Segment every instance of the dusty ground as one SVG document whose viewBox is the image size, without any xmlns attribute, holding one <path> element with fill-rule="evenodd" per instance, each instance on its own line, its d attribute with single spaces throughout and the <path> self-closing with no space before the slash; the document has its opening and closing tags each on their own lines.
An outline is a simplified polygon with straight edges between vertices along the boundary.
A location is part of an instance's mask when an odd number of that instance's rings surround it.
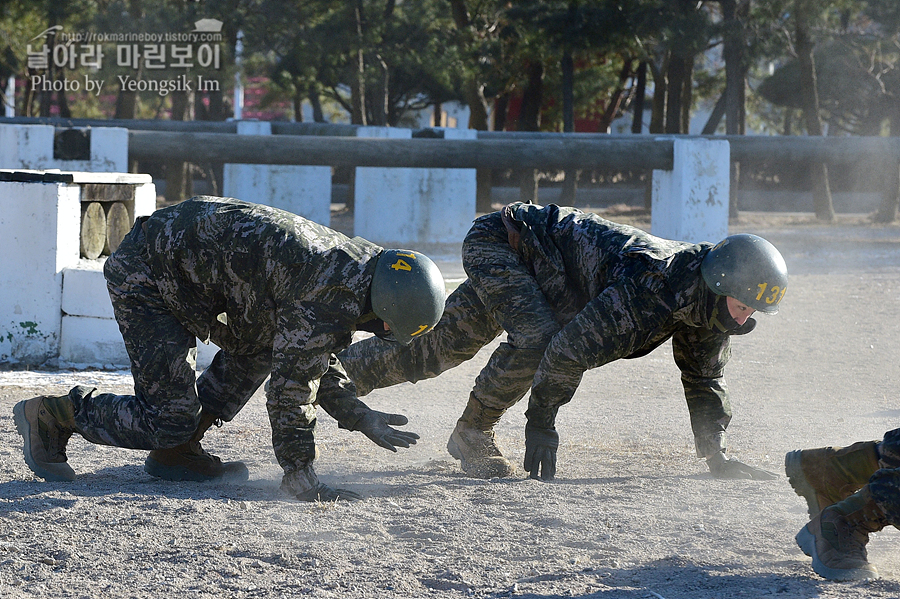
<svg viewBox="0 0 900 599">
<path fill-rule="evenodd" d="M 373 407 L 407 414 L 422 439 L 415 447 L 392 455 L 358 434 L 340 430 L 324 413 L 321 418 L 319 474 L 326 482 L 355 490 L 367 498 L 359 503 L 305 504 L 279 496 L 280 472 L 272 453 L 263 396 L 257 396 L 233 422 L 209 434 L 206 446 L 223 457 L 247 461 L 252 477 L 243 486 L 160 482 L 142 472 L 144 453 L 91 445 L 75 437 L 68 455 L 80 478 L 72 483 L 48 483 L 34 478 L 21 459 L 21 441 L 11 420 L 13 403 L 40 393 L 62 393 L 75 384 L 93 384 L 104 390 L 129 390 L 130 376 L 113 372 L 0 372 L 0 597 L 350 597 L 574 597 L 694 599 L 749 597 L 887 598 L 900 596 L 900 552 L 895 528 L 875 535 L 868 548 L 884 578 L 870 583 L 831 583 L 818 578 L 792 538 L 806 520 L 805 505 L 784 479 L 764 482 L 714 481 L 693 454 L 688 415 L 668 345 L 644 358 L 616 363 L 588 373 L 575 399 L 561 411 L 558 480 L 547 484 L 518 477 L 488 481 L 467 479 L 445 451 L 445 443 L 487 352 L 434 380 L 375 392 L 366 399 Z M 858 218 L 843 218 L 837 227 L 816 225 L 808 215 L 778 216 L 743 214 L 731 231 L 754 231 L 773 240 L 784 252 L 793 277 L 779 315 L 763 318 L 754 334 L 736 340 L 728 374 L 735 416 L 729 431 L 731 456 L 780 473 L 788 450 L 880 437 L 900 421 L 897 393 L 900 328 L 900 226 L 875 227 Z M 497 434 L 510 459 L 521 464 L 525 405 L 520 403 L 504 418 Z"/>
</svg>

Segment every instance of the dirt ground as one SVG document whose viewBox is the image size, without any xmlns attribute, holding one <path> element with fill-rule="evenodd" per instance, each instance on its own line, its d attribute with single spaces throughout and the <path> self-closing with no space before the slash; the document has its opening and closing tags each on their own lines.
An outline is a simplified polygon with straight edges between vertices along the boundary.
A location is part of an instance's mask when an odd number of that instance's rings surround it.
<svg viewBox="0 0 900 599">
<path fill-rule="evenodd" d="M 320 414 L 320 476 L 325 482 L 360 492 L 366 499 L 357 503 L 307 504 L 279 495 L 280 470 L 273 457 L 263 395 L 259 394 L 234 421 L 208 435 L 204 446 L 227 459 L 244 459 L 252 473 L 246 485 L 171 483 L 150 478 L 141 468 L 146 453 L 92 445 L 74 436 L 67 453 L 80 478 L 71 483 L 48 483 L 34 478 L 21 457 L 22 443 L 11 418 L 14 403 L 37 394 L 65 393 L 74 384 L 92 384 L 104 391 L 130 391 L 128 373 L 95 371 L 0 372 L 0 597 L 143 598 L 283 597 L 400 598 L 415 597 L 701 599 L 746 597 L 825 598 L 892 598 L 900 596 L 900 537 L 893 527 L 873 536 L 868 553 L 883 579 L 862 583 L 832 583 L 818 578 L 792 538 L 807 519 L 804 501 L 793 493 L 785 477 L 763 482 L 714 480 L 696 457 L 678 374 L 668 344 L 643 359 L 619 362 L 588 372 L 574 400 L 560 411 L 558 479 L 548 484 L 523 477 L 478 481 L 465 477 L 444 446 L 475 377 L 492 346 L 467 363 L 432 380 L 373 392 L 366 400 L 373 408 L 406 414 L 422 439 L 415 447 L 395 454 L 377 447 L 360 434 L 340 430 L 326 414 Z M 779 315 L 761 317 L 756 332 L 737 339 L 727 373 L 735 415 L 729 430 L 729 455 L 783 475 L 783 455 L 790 450 L 878 438 L 900 421 L 897 393 L 900 328 L 900 226 L 870 226 L 863 217 L 842 217 L 836 226 L 817 225 L 810 215 L 744 214 L 731 225 L 732 232 L 755 232 L 773 241 L 785 255 L 792 278 Z M 497 434 L 509 457 L 520 465 L 523 454 L 524 401 L 505 415 Z"/>
</svg>

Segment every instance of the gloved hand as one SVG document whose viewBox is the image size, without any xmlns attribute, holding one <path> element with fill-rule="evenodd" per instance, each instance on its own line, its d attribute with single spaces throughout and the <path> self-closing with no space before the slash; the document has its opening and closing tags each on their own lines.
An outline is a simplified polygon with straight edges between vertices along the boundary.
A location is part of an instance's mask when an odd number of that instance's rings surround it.
<svg viewBox="0 0 900 599">
<path fill-rule="evenodd" d="M 312 465 L 308 466 L 299 470 L 284 474 L 280 487 L 282 491 L 302 501 L 335 502 L 339 500 L 346 500 L 353 501 L 362 499 L 361 495 L 349 490 L 333 488 L 319 481 Z"/>
<path fill-rule="evenodd" d="M 559 436 L 556 430 L 525 425 L 525 443 L 526 447 L 524 461 L 524 469 L 529 472 L 532 479 L 551 480 L 555 477 L 557 451 L 559 444 Z"/>
<path fill-rule="evenodd" d="M 386 449 L 396 452 L 398 447 L 408 448 L 415 443 L 421 437 L 413 432 L 397 430 L 391 427 L 405 425 L 409 422 L 405 416 L 398 414 L 390 414 L 369 409 L 354 426 L 352 430 L 360 431 L 376 444 Z"/>
<path fill-rule="evenodd" d="M 718 452 L 706 458 L 709 469 L 714 478 L 723 479 L 773 480 L 780 478 L 777 474 L 761 469 L 747 465 L 734 459 L 730 459 L 725 456 L 723 452 Z"/>
</svg>

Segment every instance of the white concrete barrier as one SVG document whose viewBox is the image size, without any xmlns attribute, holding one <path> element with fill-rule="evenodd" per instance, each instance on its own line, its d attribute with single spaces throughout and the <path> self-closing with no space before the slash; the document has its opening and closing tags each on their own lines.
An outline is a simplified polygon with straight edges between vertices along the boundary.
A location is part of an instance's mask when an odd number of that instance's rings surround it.
<svg viewBox="0 0 900 599">
<path fill-rule="evenodd" d="M 460 243 L 469 229 L 475 216 L 476 174 L 475 169 L 440 169 L 360 167 L 356 169 L 354 192 L 354 234 L 377 243 L 401 247 L 426 243 Z M 359 127 L 356 137 L 385 138 L 412 138 L 412 131 L 408 129 L 377 127 Z M 476 139 L 477 132 L 473 130 L 442 129 L 444 139 Z"/>
<path fill-rule="evenodd" d="M 283 209 L 327 226 L 330 224 L 331 189 L 331 167 L 323 166 L 259 165 L 255 164 L 226 164 L 224 168 L 223 194 L 226 196 Z M 247 135 L 271 135 L 272 130 L 271 123 L 258 121 L 239 121 L 237 125 L 237 133 Z"/>
<path fill-rule="evenodd" d="M 660 237 L 697 243 L 703 241 L 717 242 L 728 235 L 730 172 L 730 149 L 727 141 L 702 139 L 675 139 L 674 144 L 674 165 L 672 171 L 653 170 L 652 179 L 651 233 Z"/>
<path fill-rule="evenodd" d="M 118 198 L 120 186 L 133 186 L 133 200 L 129 200 L 129 213 L 136 217 L 149 214 L 155 209 L 156 194 L 150 176 L 121 173 L 77 173 L 54 171 L 2 171 L 0 179 L 0 255 L 7 257 L 0 264 L 0 361 L 39 365 L 56 358 L 64 362 L 98 365 L 123 364 L 124 346 L 112 315 L 112 310 L 102 273 L 103 260 L 82 260 L 79 255 L 80 243 L 82 194 L 89 190 L 92 202 L 102 198 L 105 189 Z"/>
<path fill-rule="evenodd" d="M 9 169 L 56 169 L 83 172 L 114 172 L 123 173 L 128 171 L 128 130 L 124 128 L 109 127 L 81 128 L 77 130 L 84 132 L 90 137 L 89 154 L 84 159 L 70 160 L 55 157 L 54 146 L 55 127 L 51 125 L 32 125 L 0 124 L 0 168 Z"/>
</svg>

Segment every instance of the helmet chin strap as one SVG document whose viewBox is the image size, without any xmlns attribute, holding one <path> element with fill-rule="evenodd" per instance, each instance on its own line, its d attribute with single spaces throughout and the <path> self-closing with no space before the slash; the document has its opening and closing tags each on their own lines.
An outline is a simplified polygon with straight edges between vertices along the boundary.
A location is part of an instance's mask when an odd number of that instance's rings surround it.
<svg viewBox="0 0 900 599">
<path fill-rule="evenodd" d="M 731 316 L 727 306 L 727 300 L 726 296 L 715 296 L 715 300 L 712 306 L 709 319 L 709 324 L 711 328 L 727 335 L 743 335 L 751 332 L 757 324 L 754 318 L 748 318 L 743 324 L 739 324 Z"/>
<path fill-rule="evenodd" d="M 356 323 L 356 330 L 372 333 L 376 336 L 386 341 L 395 341 L 393 333 L 390 329 L 385 327 L 385 321 L 380 318 L 373 312 L 369 312 L 362 315 Z"/>
</svg>

